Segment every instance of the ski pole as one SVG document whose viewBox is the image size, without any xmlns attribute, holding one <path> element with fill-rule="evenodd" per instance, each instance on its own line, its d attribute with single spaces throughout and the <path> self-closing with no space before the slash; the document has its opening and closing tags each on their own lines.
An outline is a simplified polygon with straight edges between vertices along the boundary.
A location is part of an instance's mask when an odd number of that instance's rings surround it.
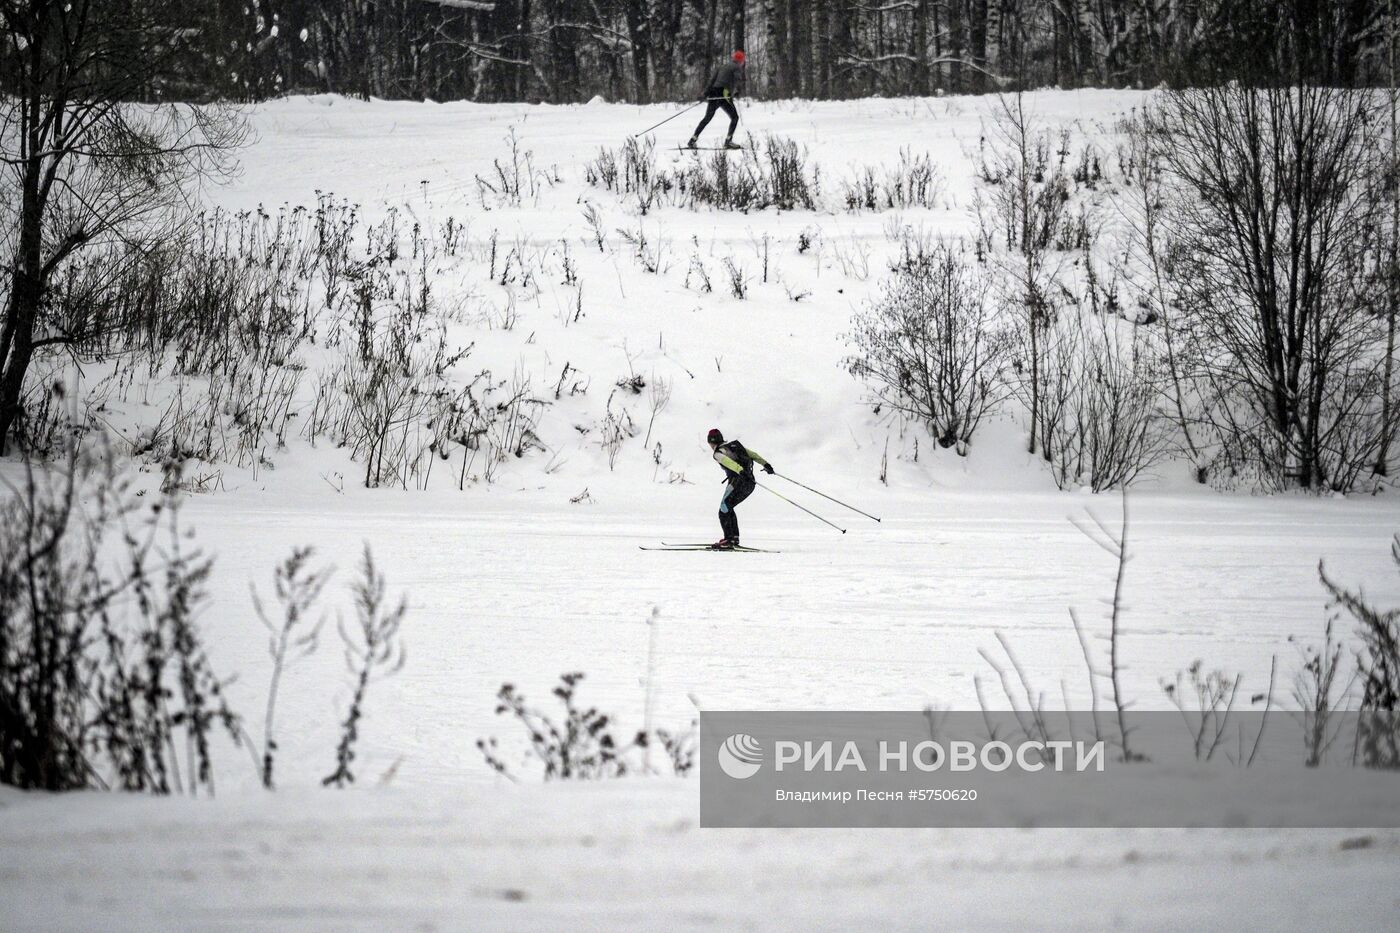
<svg viewBox="0 0 1400 933">
<path fill-rule="evenodd" d="M 666 123 L 705 103 L 723 98 L 707 98 L 696 102 L 673 115 L 646 129 L 630 136 L 629 138 L 635 138 L 646 134 Z"/>
<path fill-rule="evenodd" d="M 788 498 L 770 487 L 755 483 L 757 485 L 775 495 L 784 501 L 817 519 L 845 534 L 847 530 Z"/>
<path fill-rule="evenodd" d="M 774 472 L 776 475 L 800 487 L 849 509 L 878 522 L 883 520 L 879 518 L 851 505 L 804 484 L 783 474 Z"/>
<path fill-rule="evenodd" d="M 686 108 L 650 127 L 631 136 L 630 138 L 635 138 L 649 133 L 664 124 L 682 115 L 692 109 L 708 101 L 699 101 Z"/>
</svg>

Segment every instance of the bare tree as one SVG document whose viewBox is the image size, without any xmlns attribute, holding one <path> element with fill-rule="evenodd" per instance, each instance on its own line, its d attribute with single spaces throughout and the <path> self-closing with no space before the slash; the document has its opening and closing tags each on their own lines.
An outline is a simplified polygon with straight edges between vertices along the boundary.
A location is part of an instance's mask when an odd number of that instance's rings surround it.
<svg viewBox="0 0 1400 933">
<path fill-rule="evenodd" d="M 1042 408 L 1046 401 L 1041 393 L 1047 377 L 1043 371 L 1052 346 L 1065 252 L 1088 244 L 1077 241 L 1071 210 L 1071 183 L 1062 166 L 1067 149 L 1062 143 L 1058 160 L 1049 128 L 1038 121 L 1019 93 L 1002 97 L 985 140 L 979 170 L 988 195 L 978 194 L 979 250 L 989 254 L 1003 248 L 994 261 L 1006 291 L 1004 298 L 1017 317 L 1020 331 L 1016 366 L 1030 419 L 1028 451 L 1045 453 L 1036 427 L 1048 423 Z"/>
<path fill-rule="evenodd" d="M 1372 194 L 1376 151 L 1363 136 L 1376 117 L 1373 99 L 1363 92 L 1308 86 L 1257 89 L 1235 84 L 1215 88 L 1165 92 L 1143 123 L 1162 160 L 1166 206 L 1162 220 L 1166 236 L 1184 246 L 1176 271 L 1186 328 L 1195 344 L 1192 376 L 1205 387 L 1200 394 L 1215 400 L 1207 421 L 1231 466 L 1246 465 L 1270 483 L 1308 488 L 1349 488 L 1363 465 L 1373 463 L 1381 439 L 1379 330 L 1374 297 L 1359 287 L 1368 279 L 1380 204 Z"/>
<path fill-rule="evenodd" d="M 36 354 L 48 346 L 76 347 L 87 335 L 55 329 L 46 314 L 46 301 L 55 273 L 79 251 L 167 240 L 178 227 L 193 181 L 231 171 L 230 153 L 242 140 L 246 130 L 237 111 L 225 106 L 200 107 L 160 103 L 162 80 L 182 68 L 185 53 L 180 0 L 0 0 L 0 157 L 6 170 L 2 180 L 5 201 L 19 206 L 0 235 L 9 252 L 8 289 L 0 331 L 0 454 L 21 417 L 24 379 Z"/>
<path fill-rule="evenodd" d="M 1157 365 L 1136 331 L 1126 334 L 1109 319 L 1080 314 L 1061 324 L 1045 369 L 1049 376 L 1040 432 L 1043 440 L 1042 450 L 1060 489 L 1086 485 L 1095 492 L 1128 487 L 1161 459 L 1168 445 L 1167 422 L 1156 412 L 1159 395 L 1154 370 Z"/>
<path fill-rule="evenodd" d="M 988 308 L 986 280 L 968 264 L 962 251 L 940 243 L 926 256 L 911 260 L 897 269 L 877 303 L 856 316 L 852 336 L 855 352 L 846 364 L 854 376 L 867 380 L 879 402 L 921 420 L 943 448 L 954 446 L 964 456 L 977 425 L 1004 393 L 1002 374 L 1008 341 L 1005 329 L 997 327 Z"/>
</svg>

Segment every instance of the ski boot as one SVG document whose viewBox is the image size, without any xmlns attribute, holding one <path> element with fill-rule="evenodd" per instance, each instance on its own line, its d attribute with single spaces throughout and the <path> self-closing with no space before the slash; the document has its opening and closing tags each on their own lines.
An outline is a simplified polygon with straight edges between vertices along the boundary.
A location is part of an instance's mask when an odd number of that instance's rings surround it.
<svg viewBox="0 0 1400 933">
<path fill-rule="evenodd" d="M 697 138 L 692 136 L 683 148 L 691 150 L 695 150 L 697 147 Z"/>
<path fill-rule="evenodd" d="M 733 550 L 738 541 L 728 538 L 723 538 L 709 546 L 711 550 Z"/>
<path fill-rule="evenodd" d="M 743 148 L 738 144 L 734 143 L 732 139 L 727 138 L 722 147 L 727 150 L 738 150 Z"/>
</svg>

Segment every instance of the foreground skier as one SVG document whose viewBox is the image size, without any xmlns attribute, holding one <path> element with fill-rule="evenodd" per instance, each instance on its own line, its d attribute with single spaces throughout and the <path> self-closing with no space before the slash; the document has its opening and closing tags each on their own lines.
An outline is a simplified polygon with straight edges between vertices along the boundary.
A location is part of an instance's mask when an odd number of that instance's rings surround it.
<svg viewBox="0 0 1400 933">
<path fill-rule="evenodd" d="M 708 431 L 707 440 L 713 452 L 713 458 L 725 470 L 726 484 L 719 508 L 719 517 L 724 537 L 710 546 L 716 549 L 731 550 L 740 546 L 739 527 L 734 509 L 753 492 L 756 484 L 752 465 L 758 462 L 769 475 L 774 472 L 773 466 L 760 455 L 746 447 L 736 439 L 726 443 L 720 430 L 716 428 Z"/>
<path fill-rule="evenodd" d="M 734 51 L 731 61 L 720 66 L 712 75 L 701 99 L 708 101 L 707 110 L 685 148 L 695 149 L 698 139 L 718 109 L 723 109 L 731 120 L 723 148 L 730 149 L 742 148 L 733 142 L 733 136 L 738 124 L 738 112 L 732 101 L 742 76 L 742 70 L 745 60 L 744 51 Z"/>
</svg>

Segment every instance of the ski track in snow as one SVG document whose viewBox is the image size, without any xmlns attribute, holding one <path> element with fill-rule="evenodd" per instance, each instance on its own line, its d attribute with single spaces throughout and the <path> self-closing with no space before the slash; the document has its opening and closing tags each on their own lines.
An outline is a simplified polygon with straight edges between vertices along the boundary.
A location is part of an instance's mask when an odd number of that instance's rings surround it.
<svg viewBox="0 0 1400 933">
<path fill-rule="evenodd" d="M 409 595 L 404 671 L 371 686 L 356 765 L 363 789 L 341 794 L 310 790 L 331 769 L 338 718 L 349 691 L 332 620 L 319 653 L 288 671 L 279 701 L 279 794 L 258 794 L 244 752 L 222 748 L 216 802 L 0 793 L 0 926 L 18 929 L 467 929 L 772 926 L 943 928 L 1393 927 L 1399 834 L 1366 832 L 1370 847 L 1341 851 L 1342 831 L 698 831 L 695 781 L 637 779 L 586 787 L 536 786 L 519 725 L 493 714 L 495 690 L 510 681 L 546 711 L 559 673 L 584 671 L 580 700 L 618 717 L 620 735 L 641 727 L 650 611 L 660 611 L 653 683 L 656 725 L 682 728 L 696 715 L 690 694 L 707 708 L 974 708 L 979 674 L 995 706 L 1006 706 L 979 648 L 996 654 L 1001 631 L 1050 707 L 1088 703 L 1088 681 L 1067 609 L 1077 607 L 1105 664 L 1103 600 L 1112 593 L 1114 562 L 1066 520 L 1087 506 L 1116 526 L 1118 497 L 1057 493 L 1005 418 L 986 423 L 967 459 L 894 439 L 888 487 L 875 482 L 889 435 L 840 366 L 850 314 L 878 285 L 888 215 L 657 212 L 640 219 L 580 179 L 583 162 L 676 107 L 363 103 L 326 97 L 273 102 L 252 111 L 257 137 L 240 178 L 211 195 L 231 209 L 313 203 L 318 189 L 360 202 L 371 219 L 393 206 L 426 223 L 468 219 L 471 243 L 572 244 L 584 281 L 584 319 L 560 321 L 573 293 L 547 280 L 513 331 L 458 320 L 451 336 L 502 374 L 520 365 L 550 387 L 566 360 L 593 380 L 589 394 L 551 409 L 540 432 L 562 462 L 546 473 L 533 453 L 492 486 L 446 489 L 446 463 L 428 493 L 360 490 L 343 452 L 295 445 L 259 474 L 225 468 L 226 493 L 192 498 L 184 519 L 218 558 L 203 622 L 216 670 L 239 676 L 226 692 L 258 732 L 270 664 L 247 586 L 268 593 L 274 564 L 299 544 L 340 568 L 322 606 L 348 614 L 347 583 L 368 540 L 394 591 Z M 1166 707 L 1159 683 L 1195 661 L 1244 675 L 1243 696 L 1264 690 L 1276 655 L 1283 698 L 1302 642 L 1317 642 L 1327 613 L 1316 564 L 1385 606 L 1400 602 L 1388 546 L 1400 518 L 1394 497 L 1331 499 L 1221 495 L 1193 488 L 1167 466 L 1157 484 L 1133 496 L 1123 641 L 1126 692 L 1143 708 Z M 932 155 L 949 181 L 945 208 L 902 216 L 941 235 L 968 232 L 976 150 L 993 98 L 744 105 L 744 127 L 795 137 L 823 167 L 827 191 L 855 163 L 894 163 L 903 145 Z M 760 490 L 739 511 L 746 543 L 783 554 L 646 553 L 638 545 L 715 538 L 719 475 L 699 441 L 712 424 L 741 437 L 787 472 L 886 518 L 877 525 L 775 480 L 764 480 L 851 529 L 841 536 Z M 674 486 L 635 440 L 611 472 L 593 437 L 576 436 L 572 426 L 599 418 L 612 381 L 631 370 L 674 380 L 675 398 L 654 425 Z M 563 183 L 520 208 L 482 211 L 473 175 L 489 173 L 512 126 L 540 169 L 558 164 Z M 1029 95 L 1039 116 L 1111 145 L 1115 122 L 1144 100 L 1140 92 L 1075 91 Z M 681 287 L 693 236 L 708 263 L 733 253 L 756 274 L 756 236 L 774 237 L 774 283 L 753 283 L 749 302 Z M 640 224 L 671 251 L 667 276 L 642 275 L 628 256 L 590 253 L 578 207 L 585 198 L 603 208 L 609 237 Z M 506 785 L 485 767 L 474 743 L 493 735 L 527 784 Z M 501 297 L 478 271 L 451 269 L 438 295 Z M 868 281 L 840 275 L 832 250 L 872 247 Z M 657 132 L 660 161 L 670 138 L 688 135 L 687 116 Z M 797 233 L 819 226 L 820 247 L 797 255 Z M 778 278 L 812 296 L 790 303 Z"/>
</svg>

